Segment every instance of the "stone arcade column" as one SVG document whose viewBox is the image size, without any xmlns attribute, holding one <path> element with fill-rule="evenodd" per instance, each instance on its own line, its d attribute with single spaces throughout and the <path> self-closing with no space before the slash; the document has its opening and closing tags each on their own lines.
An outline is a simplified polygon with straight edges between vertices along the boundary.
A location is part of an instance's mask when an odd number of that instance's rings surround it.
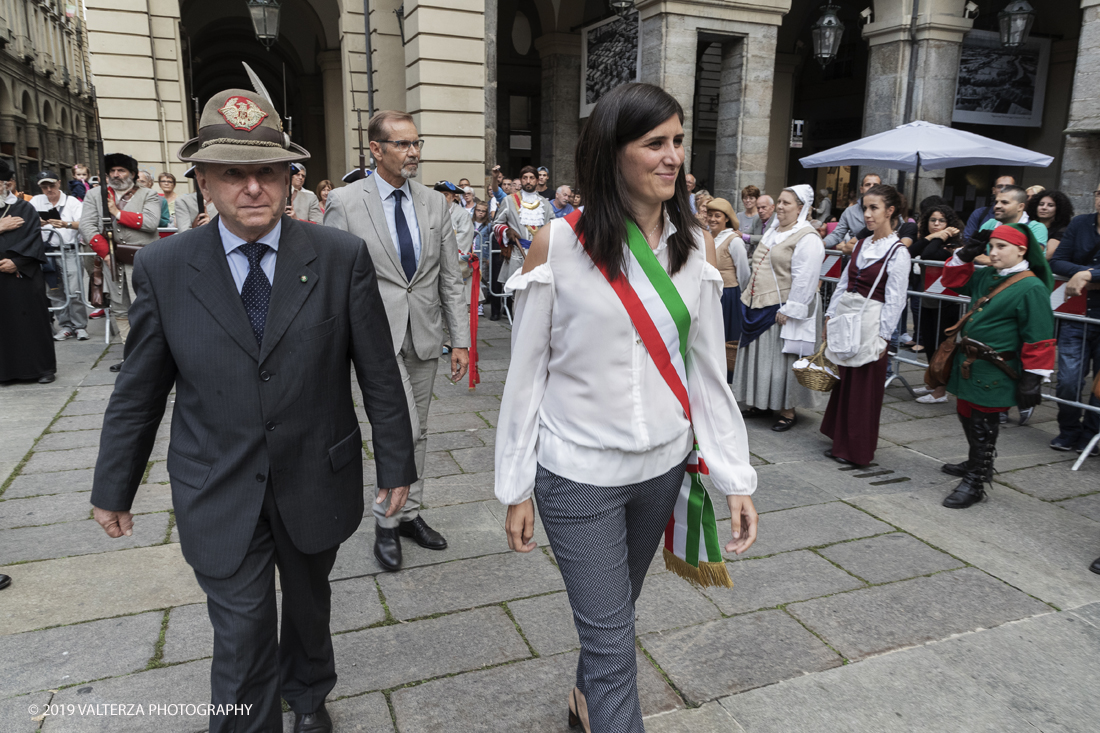
<svg viewBox="0 0 1100 733">
<path fill-rule="evenodd" d="M 909 121 L 920 120 L 950 126 L 953 111 L 956 83 L 963 36 L 972 27 L 972 20 L 963 17 L 964 0 L 919 0 L 915 50 L 911 35 L 913 0 L 876 0 L 872 22 L 863 27 L 863 36 L 870 45 L 863 131 L 864 136 L 886 131 Z M 910 198 L 912 204 L 927 196 L 942 193 L 944 170 L 921 170 L 920 192 Z M 910 93 L 910 58 L 916 52 L 911 108 L 906 119 L 906 107 Z"/>
<path fill-rule="evenodd" d="M 739 202 L 734 192 L 749 182 L 763 183 L 766 171 L 777 32 L 784 15 L 790 8 L 789 0 L 768 4 L 759 0 L 748 0 L 734 4 L 717 0 L 640 0 L 637 4 L 641 18 L 641 81 L 653 83 L 669 91 L 681 104 L 685 113 L 684 128 L 688 162 L 691 158 L 694 100 L 699 39 L 703 34 L 707 42 L 723 42 L 723 60 L 717 137 L 715 193 Z"/>
<path fill-rule="evenodd" d="M 542 62 L 541 139 L 543 154 L 540 164 L 549 167 L 552 186 L 575 185 L 574 153 L 580 129 L 580 35 L 556 32 L 544 35 L 534 41 Z"/>
<path fill-rule="evenodd" d="M 325 147 L 327 178 L 338 182 L 348 168 L 345 164 L 348 156 L 349 140 L 345 139 L 344 117 L 342 106 L 344 98 L 343 84 L 342 54 L 340 48 L 319 52 L 317 59 L 322 79 L 323 105 L 326 113 L 324 117 Z M 322 180 L 315 174 L 312 179 L 316 181 Z M 353 145 L 359 141 L 355 136 Z"/>
<path fill-rule="evenodd" d="M 1078 213 L 1094 212 L 1094 201 L 1092 193 L 1100 180 L 1100 0 L 1082 0 L 1083 20 L 1080 38 L 1062 163 L 1061 190 L 1068 195 Z"/>
</svg>

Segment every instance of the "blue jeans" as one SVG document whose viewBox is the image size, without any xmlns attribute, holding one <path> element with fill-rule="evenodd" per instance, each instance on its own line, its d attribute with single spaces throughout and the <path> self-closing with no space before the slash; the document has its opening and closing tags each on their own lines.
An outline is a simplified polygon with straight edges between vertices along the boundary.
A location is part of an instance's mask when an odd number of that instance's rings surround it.
<svg viewBox="0 0 1100 733">
<path fill-rule="evenodd" d="M 1061 323 L 1057 344 L 1058 352 L 1058 384 L 1055 394 L 1059 399 L 1082 401 L 1081 394 L 1086 382 L 1091 386 L 1088 376 L 1100 370 L 1100 326 L 1066 321 Z M 1071 406 L 1059 405 L 1058 418 L 1060 437 L 1076 443 L 1083 439 L 1087 440 L 1100 431 L 1100 414 Z M 1100 401 L 1089 390 L 1088 405 L 1100 407 Z"/>
</svg>

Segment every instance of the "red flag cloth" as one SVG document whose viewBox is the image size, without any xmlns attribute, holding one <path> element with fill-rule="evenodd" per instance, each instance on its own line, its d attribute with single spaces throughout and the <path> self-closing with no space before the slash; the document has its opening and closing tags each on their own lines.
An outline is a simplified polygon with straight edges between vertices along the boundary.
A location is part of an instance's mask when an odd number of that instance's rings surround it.
<svg viewBox="0 0 1100 733">
<path fill-rule="evenodd" d="M 478 361 L 477 344 L 478 320 L 478 310 L 481 292 L 480 287 L 480 268 L 479 259 L 476 254 L 470 253 L 468 263 L 472 271 L 471 282 L 470 325 L 470 331 L 469 366 L 468 370 L 469 378 L 469 389 L 473 391 L 480 380 L 477 365 Z"/>
</svg>

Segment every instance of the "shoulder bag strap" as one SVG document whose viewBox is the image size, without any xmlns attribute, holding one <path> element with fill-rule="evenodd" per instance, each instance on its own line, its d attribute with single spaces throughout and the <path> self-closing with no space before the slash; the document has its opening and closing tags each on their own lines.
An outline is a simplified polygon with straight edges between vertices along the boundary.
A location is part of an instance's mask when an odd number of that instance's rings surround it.
<svg viewBox="0 0 1100 733">
<path fill-rule="evenodd" d="M 956 324 L 945 331 L 948 335 L 952 336 L 959 331 L 972 314 L 989 302 L 992 298 L 1012 285 L 1029 277 L 1035 277 L 1035 273 L 1030 270 L 1026 270 L 1015 274 L 1007 280 L 996 287 L 992 291 L 975 302 L 973 307 L 968 310 Z"/>
</svg>

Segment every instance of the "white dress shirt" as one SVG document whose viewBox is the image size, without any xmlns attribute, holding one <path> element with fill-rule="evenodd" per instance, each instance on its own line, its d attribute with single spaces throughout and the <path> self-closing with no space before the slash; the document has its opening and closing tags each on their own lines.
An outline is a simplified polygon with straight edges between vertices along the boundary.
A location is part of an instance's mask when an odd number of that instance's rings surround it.
<svg viewBox="0 0 1100 733">
<path fill-rule="evenodd" d="M 537 464 L 570 480 L 602 486 L 616 486 L 640 482 L 663 474 L 685 459 L 692 446 L 692 428 L 679 402 L 658 371 L 617 295 L 581 246 L 565 219 L 551 220 L 548 261 L 526 273 L 516 272 L 505 288 L 517 293 L 517 308 L 512 334 L 512 357 L 500 411 L 495 454 L 495 492 L 500 501 L 511 506 L 527 499 L 533 492 Z M 752 494 L 757 486 L 756 471 L 750 466 L 745 426 L 726 380 L 724 333 L 721 305 L 722 278 L 706 260 L 701 232 L 696 247 L 672 280 L 691 315 L 687 347 L 688 389 L 695 433 L 715 487 L 726 494 Z M 676 230 L 668 219 L 655 255 L 668 270 L 667 238 Z"/>
<path fill-rule="evenodd" d="M 68 223 L 72 222 L 79 223 L 83 208 L 83 202 L 77 198 L 60 192 L 59 200 L 56 205 L 49 202 L 48 197 L 44 194 L 35 195 L 30 202 L 38 212 L 48 211 L 56 206 L 60 214 L 60 220 Z M 55 232 L 65 244 L 76 244 L 80 238 L 79 229 L 56 228 L 42 221 L 43 240 L 48 244 L 58 244 L 55 237 L 50 236 L 49 232 Z"/>
<path fill-rule="evenodd" d="M 248 240 L 243 239 L 232 233 L 226 228 L 223 220 L 219 218 L 218 222 L 221 239 L 230 269 L 237 289 L 240 294 L 250 269 L 247 256 L 239 248 L 242 244 L 246 244 Z M 280 237 L 281 233 L 281 219 L 271 231 L 257 241 L 270 247 L 261 259 L 260 265 L 269 282 L 273 283 Z"/>
<path fill-rule="evenodd" d="M 886 266 L 886 271 L 882 277 L 886 280 L 885 299 L 881 309 L 880 328 L 880 336 L 888 342 L 898 324 L 901 312 L 905 308 L 911 261 L 911 257 L 906 246 L 900 246 Z M 879 240 L 865 239 L 856 259 L 856 268 L 863 269 L 883 258 L 898 241 L 896 234 Z M 842 293 L 847 290 L 849 281 L 848 272 L 849 268 L 845 267 L 838 282 L 835 292 Z M 834 313 L 840 298 L 835 296 L 831 301 L 825 316 L 831 317 Z"/>
<path fill-rule="evenodd" d="M 400 190 L 404 195 L 402 201 L 402 209 L 412 240 L 416 262 L 418 266 L 421 254 L 421 241 L 414 203 L 408 181 L 404 181 L 402 186 L 398 189 L 389 184 L 381 175 L 376 174 L 374 178 L 382 201 L 382 205 L 386 218 L 391 240 L 400 260 L 401 254 L 400 244 L 397 233 L 395 218 L 395 200 L 392 195 L 394 191 Z"/>
</svg>

